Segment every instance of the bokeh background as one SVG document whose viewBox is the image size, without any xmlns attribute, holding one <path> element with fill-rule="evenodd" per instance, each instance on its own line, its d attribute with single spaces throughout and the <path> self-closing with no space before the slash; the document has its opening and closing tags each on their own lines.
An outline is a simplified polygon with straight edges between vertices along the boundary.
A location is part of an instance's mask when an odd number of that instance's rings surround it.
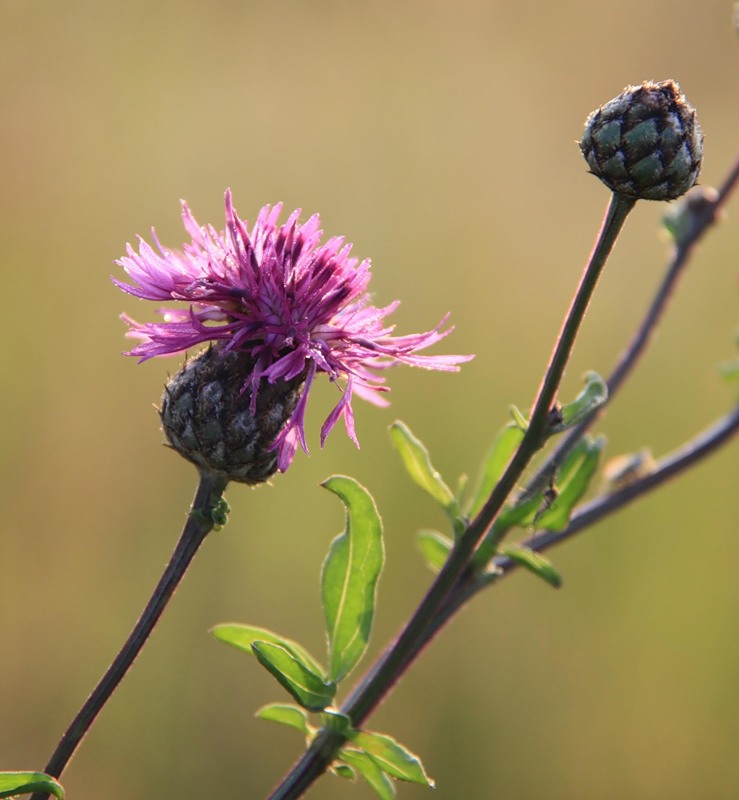
<svg viewBox="0 0 739 800">
<path fill-rule="evenodd" d="M 118 354 L 125 348 L 120 311 L 149 320 L 153 309 L 117 291 L 108 279 L 127 242 L 154 225 L 164 243 L 181 244 L 178 198 L 186 197 L 199 220 L 221 226 L 223 189 L 232 187 L 238 211 L 250 221 L 267 201 L 319 212 L 327 234 L 343 233 L 374 265 L 373 291 L 378 304 L 403 299 L 396 316 L 399 332 L 426 330 L 449 310 L 457 329 L 438 351 L 478 354 L 457 376 L 406 370 L 393 373 L 390 411 L 356 404 L 359 452 L 337 430 L 322 452 L 316 433 L 335 396 L 327 385 L 315 390 L 310 408 L 311 451 L 266 489 L 230 488 L 231 523 L 207 542 L 153 639 L 64 776 L 70 798 L 145 800 L 181 797 L 263 798 L 303 748 L 297 733 L 253 719 L 255 709 L 284 695 L 257 663 L 214 641 L 206 630 L 219 621 L 245 621 L 270 627 L 323 652 L 318 572 L 329 542 L 342 526 L 343 510 L 318 482 L 337 472 L 354 475 L 372 491 L 385 519 L 387 558 L 371 655 L 376 654 L 418 602 L 430 579 L 415 551 L 415 530 L 444 525 L 439 511 L 406 477 L 385 433 L 389 422 L 401 417 L 425 440 L 445 475 L 471 474 L 511 404 L 528 406 L 607 202 L 607 191 L 587 173 L 576 146 L 586 114 L 633 82 L 674 77 L 698 110 L 705 133 L 704 184 L 718 184 L 739 146 L 739 47 L 728 2 L 716 0 L 572 0 L 532 4 L 507 1 L 315 2 L 0 0 L 0 226 L 3 286 L 2 451 L 0 537 L 0 769 L 38 769 L 130 629 L 174 545 L 195 486 L 195 470 L 164 447 L 153 405 L 176 361 L 137 363 Z M 421 754 L 442 798 L 733 798 L 739 794 L 739 637 L 737 444 L 551 555 L 566 581 L 558 593 L 523 573 L 476 599 L 428 651 L 371 721 Z M 701 247 L 643 364 L 602 423 L 611 456 L 649 445 L 658 456 L 676 447 L 730 407 L 736 393 L 717 377 L 716 364 L 734 356 L 739 239 L 732 209 Z M 658 283 L 668 251 L 658 232 L 664 205 L 643 203 L 633 214 L 597 292 L 562 391 L 572 397 L 586 368 L 607 373 Z M 369 788 L 325 777 L 311 792 L 315 798 L 372 797 Z M 402 798 L 427 797 L 427 789 L 401 785 Z"/>
</svg>

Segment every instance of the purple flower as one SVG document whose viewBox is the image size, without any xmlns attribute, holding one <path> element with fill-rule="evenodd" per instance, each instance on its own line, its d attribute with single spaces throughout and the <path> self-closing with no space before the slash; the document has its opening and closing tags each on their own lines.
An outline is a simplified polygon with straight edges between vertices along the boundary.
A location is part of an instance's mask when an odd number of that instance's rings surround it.
<svg viewBox="0 0 739 800">
<path fill-rule="evenodd" d="M 370 276 L 370 261 L 350 257 L 351 246 L 338 236 L 322 243 L 318 214 L 299 224 L 300 209 L 293 212 L 282 226 L 277 222 L 283 205 L 263 207 L 250 231 L 234 210 L 230 190 L 225 195 L 226 231 L 199 226 L 183 200 L 182 219 L 191 240 L 178 252 L 164 248 L 151 230 L 157 251 L 139 237 L 138 252 L 128 244 L 127 255 L 118 261 L 133 283 L 112 280 L 120 289 L 137 297 L 157 301 L 181 301 L 185 307 L 159 309 L 164 321 L 142 324 L 122 315 L 130 328 L 127 336 L 141 340 L 127 355 L 139 356 L 141 362 L 155 356 L 178 353 L 206 342 L 217 342 L 224 351 L 249 352 L 256 366 L 244 379 L 244 388 L 250 388 L 254 406 L 260 381 L 291 380 L 304 375 L 305 386 L 296 408 L 275 440 L 281 472 L 290 465 L 298 444 L 308 453 L 304 427 L 305 405 L 315 374 L 325 372 L 332 382 L 342 382 L 342 396 L 322 425 L 321 444 L 341 416 L 349 436 L 357 445 L 351 401 L 354 394 L 380 406 L 388 405 L 381 394 L 388 390 L 377 371 L 400 364 L 453 372 L 473 356 L 425 356 L 416 354 L 445 337 L 453 328 L 442 330 L 446 317 L 429 332 L 396 337 L 386 319 L 397 306 L 397 301 L 381 309 L 372 305 L 366 291 Z"/>
</svg>

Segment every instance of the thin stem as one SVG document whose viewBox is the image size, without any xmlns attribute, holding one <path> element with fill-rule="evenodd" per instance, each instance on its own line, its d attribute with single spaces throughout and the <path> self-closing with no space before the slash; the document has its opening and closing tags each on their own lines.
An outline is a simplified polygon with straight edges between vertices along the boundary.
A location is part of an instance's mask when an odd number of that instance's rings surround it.
<svg viewBox="0 0 739 800">
<path fill-rule="evenodd" d="M 621 355 L 607 381 L 610 402 L 637 365 L 664 314 L 678 281 L 696 246 L 707 230 L 716 220 L 720 211 L 735 189 L 739 180 L 739 155 L 714 197 L 703 196 L 703 202 L 695 204 L 691 211 L 690 225 L 685 235 L 676 242 L 672 259 L 660 285 L 645 315 L 631 340 Z M 545 485 L 570 451 L 601 415 L 606 406 L 602 406 L 567 433 L 531 479 L 521 499 L 526 499 Z"/>
<path fill-rule="evenodd" d="M 390 690 L 400 676 L 410 653 L 415 650 L 448 594 L 464 571 L 477 547 L 531 460 L 546 438 L 550 412 L 579 328 L 602 270 L 635 200 L 613 194 L 595 243 L 557 339 L 556 344 L 534 402 L 528 427 L 520 445 L 481 511 L 456 544 L 449 557 L 415 612 L 395 641 L 350 695 L 341 710 L 350 717 L 354 726 L 358 727 Z M 340 736 L 326 732 L 317 737 L 301 759 L 270 796 L 270 800 L 292 800 L 301 796 L 330 763 L 343 741 Z"/>
<path fill-rule="evenodd" d="M 149 637 L 187 570 L 194 556 L 207 535 L 214 526 L 211 513 L 220 499 L 227 484 L 226 480 L 211 473 L 201 473 L 199 482 L 190 512 L 172 556 L 149 601 L 125 643 L 60 740 L 45 769 L 46 774 L 59 778 L 97 716 L 116 689 Z M 30 800 L 45 800 L 49 795 L 42 793 L 35 793 Z"/>
<path fill-rule="evenodd" d="M 672 453 L 660 460 L 649 473 L 613 492 L 599 496 L 577 508 L 574 512 L 566 528 L 559 532 L 539 531 L 524 541 L 521 545 L 537 552 L 542 552 L 564 542 L 660 486 L 670 479 L 684 472 L 725 444 L 739 432 L 739 404 L 733 410 Z M 498 572 L 495 576 L 466 573 L 451 593 L 434 621 L 434 629 L 428 631 L 428 637 L 414 655 L 418 653 L 464 604 L 483 589 L 499 581 L 520 566 L 506 555 L 498 555 L 492 561 Z"/>
<path fill-rule="evenodd" d="M 525 541 L 524 545 L 540 553 L 567 540 L 604 517 L 613 513 L 687 469 L 729 441 L 739 430 L 739 404 L 730 412 L 676 451 L 660 460 L 649 473 L 620 489 L 584 504 L 574 513 L 568 526 L 561 532 L 542 531 L 535 534 Z M 505 574 L 515 567 L 506 556 L 495 558 L 495 563 Z"/>
<path fill-rule="evenodd" d="M 573 515 L 567 529 L 558 533 L 546 531 L 536 533 L 523 543 L 531 549 L 541 552 L 569 539 L 688 469 L 726 443 L 739 432 L 739 405 L 731 412 L 672 454 L 662 459 L 650 473 L 618 491 L 599 497 L 579 508 Z M 414 648 L 407 653 L 399 672 L 405 673 L 430 641 L 473 596 L 489 586 L 497 583 L 516 569 L 518 564 L 506 556 L 498 556 L 494 561 L 500 572 L 494 579 L 474 578 L 468 574 L 468 580 L 460 582 L 444 603 Z M 314 740 L 290 774 L 291 782 L 284 781 L 284 793 L 271 796 L 286 800 L 299 797 L 326 769 L 343 743 L 342 737 L 326 728 Z M 346 704 L 342 710 L 347 713 Z"/>
<path fill-rule="evenodd" d="M 528 428 L 519 447 L 477 518 L 470 525 L 455 547 L 431 588 L 416 612 L 398 638 L 392 650 L 373 676 L 371 684 L 351 696 L 343 709 L 358 726 L 384 695 L 386 686 L 394 683 L 395 668 L 404 660 L 404 651 L 410 648 L 413 641 L 419 639 L 423 630 L 468 563 L 473 552 L 484 536 L 529 463 L 545 439 L 549 422 L 549 415 L 577 333 L 603 267 L 628 214 L 635 204 L 634 200 L 613 194 L 596 242 L 558 337 L 556 345 L 534 403 Z"/>
</svg>

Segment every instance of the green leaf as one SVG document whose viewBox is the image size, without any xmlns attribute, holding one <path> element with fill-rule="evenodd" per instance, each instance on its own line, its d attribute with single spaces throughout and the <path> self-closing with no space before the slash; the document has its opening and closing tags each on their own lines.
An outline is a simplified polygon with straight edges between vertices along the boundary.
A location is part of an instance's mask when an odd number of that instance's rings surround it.
<svg viewBox="0 0 739 800">
<path fill-rule="evenodd" d="M 452 540 L 448 537 L 436 531 L 430 530 L 421 530 L 418 534 L 418 543 L 419 549 L 427 565 L 433 572 L 438 573 L 446 561 L 453 546 Z"/>
<path fill-rule="evenodd" d="M 563 530 L 568 524 L 573 508 L 586 492 L 597 469 L 601 454 L 605 444 L 605 438 L 601 436 L 594 440 L 589 437 L 582 438 L 568 455 L 556 475 L 557 496 L 545 511 L 539 513 L 534 522 L 538 528 L 557 532 Z"/>
<path fill-rule="evenodd" d="M 544 580 L 550 585 L 558 589 L 562 584 L 561 577 L 550 561 L 540 554 L 526 547 L 520 546 L 512 546 L 502 550 L 503 554 Z"/>
<path fill-rule="evenodd" d="M 294 698 L 303 707 L 312 711 L 320 711 L 331 704 L 336 691 L 336 686 L 332 683 L 326 683 L 320 676 L 308 669 L 304 663 L 283 647 L 264 641 L 254 641 L 251 647 L 258 660 Z"/>
<path fill-rule="evenodd" d="M 728 381 L 739 380 L 739 359 L 732 360 L 734 361 L 725 362 L 719 365 L 719 370 L 722 377 L 723 378 Z"/>
<path fill-rule="evenodd" d="M 250 655 L 254 655 L 252 644 L 256 641 L 268 642 L 279 646 L 286 650 L 305 665 L 313 673 L 324 675 L 325 671 L 321 664 L 314 659 L 307 650 L 296 642 L 261 627 L 235 623 L 223 623 L 215 626 L 210 631 L 215 638 L 228 644 Z"/>
<path fill-rule="evenodd" d="M 514 424 L 508 424 L 497 434 L 484 460 L 479 484 L 471 501 L 469 515 L 472 519 L 477 515 L 492 492 L 516 449 L 523 438 L 524 432 L 520 427 Z"/>
<path fill-rule="evenodd" d="M 462 508 L 464 504 L 464 499 L 468 489 L 469 479 L 466 474 L 461 474 L 458 479 L 455 491 L 455 496 L 458 508 Z"/>
<path fill-rule="evenodd" d="M 355 769 L 382 800 L 393 800 L 395 793 L 395 787 L 393 782 L 386 774 L 367 754 L 362 751 L 349 748 L 341 748 L 338 758 Z"/>
<path fill-rule="evenodd" d="M 514 405 L 510 405 L 509 411 L 514 421 L 515 426 L 524 434 L 528 428 L 529 422 L 522 412 Z"/>
<path fill-rule="evenodd" d="M 336 494 L 346 506 L 346 531 L 334 539 L 323 566 L 321 577 L 322 597 L 329 641 L 329 659 L 328 678 L 335 682 L 342 680 L 354 667 L 365 652 L 369 639 L 374 615 L 377 583 L 384 563 L 384 552 L 381 521 L 372 497 L 359 483 L 347 477 L 335 476 L 323 483 L 324 487 Z"/>
<path fill-rule="evenodd" d="M 336 763 L 331 766 L 330 769 L 333 773 L 342 778 L 349 780 L 355 780 L 356 776 L 355 770 L 347 764 Z"/>
<path fill-rule="evenodd" d="M 255 714 L 258 718 L 291 727 L 296 729 L 307 736 L 311 736 L 315 732 L 315 728 L 308 723 L 307 715 L 303 709 L 291 704 L 285 704 L 273 703 L 261 707 Z"/>
<path fill-rule="evenodd" d="M 494 524 L 495 537 L 499 541 L 506 532 L 515 527 L 527 527 L 531 525 L 541 505 L 543 498 L 543 490 L 539 490 L 526 499 L 521 499 L 503 508 Z"/>
<path fill-rule="evenodd" d="M 456 497 L 432 464 L 428 451 L 421 441 L 415 437 L 407 426 L 402 421 L 396 421 L 390 427 L 390 434 L 394 444 L 400 455 L 406 469 L 414 481 L 442 506 L 453 522 L 461 517 L 461 512 Z"/>
<path fill-rule="evenodd" d="M 419 758 L 414 754 L 391 737 L 383 734 L 361 731 L 356 731 L 350 735 L 351 742 L 362 749 L 384 772 L 397 779 L 433 787 L 434 783 L 426 774 Z"/>
<path fill-rule="evenodd" d="M 347 735 L 352 726 L 350 717 L 336 709 L 326 709 L 322 715 L 322 722 L 324 726 L 332 731 L 341 735 Z"/>
<path fill-rule="evenodd" d="M 550 429 L 550 433 L 559 433 L 577 424 L 589 416 L 600 407 L 605 404 L 608 398 L 608 387 L 604 380 L 595 372 L 591 371 L 585 374 L 585 387 L 573 402 L 567 404 L 561 409 L 562 421 Z"/>
<path fill-rule="evenodd" d="M 473 563 L 477 569 L 487 566 L 490 560 L 498 551 L 499 544 L 510 530 L 515 527 L 528 528 L 534 521 L 543 503 L 544 490 L 540 489 L 527 498 L 521 497 L 516 501 L 504 507 L 494 522 L 492 528 L 474 554 Z"/>
<path fill-rule="evenodd" d="M 10 772 L 0 772 L 0 798 L 6 798 L 21 794 L 28 794 L 36 792 L 42 792 L 46 794 L 51 794 L 60 799 L 64 797 L 63 787 L 54 779 L 44 773 L 38 772 L 8 771 Z"/>
</svg>

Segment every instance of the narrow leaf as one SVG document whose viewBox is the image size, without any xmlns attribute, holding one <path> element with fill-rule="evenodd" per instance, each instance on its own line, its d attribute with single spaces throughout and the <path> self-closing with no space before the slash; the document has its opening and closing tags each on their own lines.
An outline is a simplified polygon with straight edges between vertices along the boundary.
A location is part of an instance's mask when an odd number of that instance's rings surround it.
<svg viewBox="0 0 739 800">
<path fill-rule="evenodd" d="M 509 531 L 515 527 L 527 527 L 532 524 L 541 506 L 543 499 L 543 490 L 539 490 L 527 498 L 520 498 L 516 501 L 504 507 L 495 521 L 491 529 L 474 554 L 473 562 L 476 568 L 480 569 L 488 565 L 489 561 L 497 554 L 499 545 Z"/>
<path fill-rule="evenodd" d="M 460 511 L 456 497 L 431 462 L 428 451 L 421 441 L 413 435 L 409 428 L 403 422 L 397 421 L 390 426 L 390 434 L 394 444 L 400 455 L 406 469 L 414 481 L 441 505 L 453 521 L 460 517 Z"/>
<path fill-rule="evenodd" d="M 336 763 L 331 766 L 330 769 L 333 773 L 342 778 L 353 781 L 356 779 L 356 774 L 353 768 L 346 764 Z"/>
<path fill-rule="evenodd" d="M 353 744 L 361 748 L 384 772 L 397 779 L 433 787 L 434 783 L 426 774 L 419 758 L 414 754 L 391 737 L 383 734 L 360 731 L 355 731 L 350 738 Z"/>
<path fill-rule="evenodd" d="M 524 433 L 518 425 L 508 424 L 498 432 L 484 460 L 479 484 L 471 501 L 469 515 L 472 519 L 478 514 L 500 478 L 510 459 L 523 438 Z"/>
<path fill-rule="evenodd" d="M 605 442 L 605 438 L 601 436 L 594 440 L 589 437 L 582 438 L 567 457 L 557 473 L 556 480 L 557 495 L 548 508 L 539 514 L 534 522 L 538 528 L 553 531 L 560 531 L 567 527 L 573 508 L 586 492 L 596 471 Z"/>
<path fill-rule="evenodd" d="M 719 365 L 719 372 L 723 379 L 730 381 L 739 380 L 739 358 L 732 361 L 725 362 Z"/>
<path fill-rule="evenodd" d="M 561 577 L 550 561 L 540 554 L 526 547 L 520 546 L 512 546 L 503 550 L 503 554 L 507 556 L 539 577 L 555 588 L 561 587 Z"/>
<path fill-rule="evenodd" d="M 352 726 L 351 718 L 337 709 L 332 708 L 324 711 L 321 718 L 324 727 L 342 735 L 347 735 Z"/>
<path fill-rule="evenodd" d="M 312 711 L 321 711 L 332 702 L 336 689 L 335 683 L 325 683 L 321 677 L 308 669 L 304 663 L 283 647 L 264 641 L 256 641 L 251 645 L 255 655 L 258 660 L 294 698 L 303 707 Z"/>
<path fill-rule="evenodd" d="M 383 770 L 364 752 L 344 747 L 340 752 L 338 758 L 354 768 L 382 800 L 392 800 L 395 796 L 395 787 L 393 782 Z"/>
<path fill-rule="evenodd" d="M 522 412 L 515 405 L 511 405 L 509 410 L 516 426 L 520 429 L 522 433 L 525 433 L 528 428 L 529 422 Z"/>
<path fill-rule="evenodd" d="M 559 433 L 577 424 L 589 416 L 600 407 L 605 404 L 608 398 L 608 387 L 604 380 L 595 372 L 590 371 L 585 376 L 585 387 L 572 403 L 567 404 L 561 409 L 562 419 L 561 423 L 552 427 L 551 433 Z"/>
<path fill-rule="evenodd" d="M 308 670 L 317 674 L 325 674 L 324 668 L 312 657 L 308 651 L 296 642 L 266 629 L 255 626 L 235 623 L 223 623 L 212 627 L 211 632 L 215 638 L 253 656 L 252 644 L 256 641 L 268 642 L 272 644 L 278 645 L 286 650 L 305 665 Z"/>
<path fill-rule="evenodd" d="M 0 798 L 6 798 L 21 794 L 28 794 L 36 792 L 42 792 L 46 794 L 52 794 L 61 800 L 64 796 L 63 786 L 51 777 L 42 772 L 31 772 L 16 771 L 12 772 L 0 772 Z"/>
<path fill-rule="evenodd" d="M 346 531 L 333 540 L 321 573 L 322 597 L 329 641 L 329 658 L 328 679 L 337 683 L 350 672 L 365 652 L 369 639 L 374 615 L 377 583 L 384 563 L 384 552 L 381 521 L 372 497 L 361 485 L 349 477 L 333 476 L 322 485 L 337 495 L 346 507 Z"/>
<path fill-rule="evenodd" d="M 531 525 L 541 505 L 543 498 L 543 490 L 539 490 L 526 499 L 522 498 L 509 505 L 504 507 L 495 522 L 494 528 L 498 542 L 506 532 L 515 527 L 520 527 L 524 528 Z"/>
<path fill-rule="evenodd" d="M 433 572 L 438 573 L 446 561 L 453 546 L 452 540 L 448 537 L 436 531 L 430 530 L 421 530 L 418 534 L 418 543 L 419 549 L 427 565 Z"/>
<path fill-rule="evenodd" d="M 311 735 L 316 731 L 308 722 L 307 715 L 303 709 L 290 704 L 284 704 L 274 703 L 263 706 L 256 712 L 255 716 L 261 719 L 288 726 L 296 729 L 307 736 Z"/>
</svg>

